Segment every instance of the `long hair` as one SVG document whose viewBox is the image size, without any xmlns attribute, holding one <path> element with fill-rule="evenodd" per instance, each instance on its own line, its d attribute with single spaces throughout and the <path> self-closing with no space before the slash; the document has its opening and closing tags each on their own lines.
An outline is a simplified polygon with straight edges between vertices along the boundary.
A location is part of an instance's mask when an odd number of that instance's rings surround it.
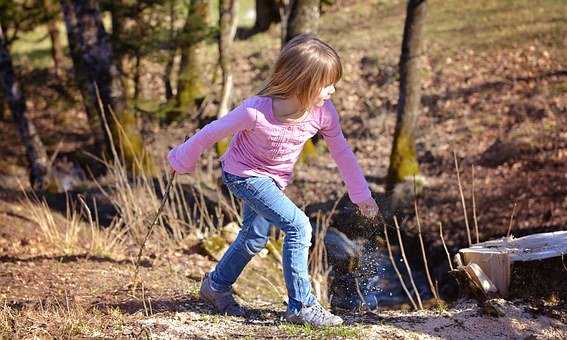
<svg viewBox="0 0 567 340">
<path fill-rule="evenodd" d="M 300 34 L 289 41 L 282 49 L 274 67 L 271 75 L 257 95 L 286 99 L 295 95 L 300 103 L 302 111 L 306 110 L 314 104 L 320 92 L 323 88 L 339 81 L 342 76 L 342 66 L 339 55 L 331 46 L 310 34 Z"/>
</svg>

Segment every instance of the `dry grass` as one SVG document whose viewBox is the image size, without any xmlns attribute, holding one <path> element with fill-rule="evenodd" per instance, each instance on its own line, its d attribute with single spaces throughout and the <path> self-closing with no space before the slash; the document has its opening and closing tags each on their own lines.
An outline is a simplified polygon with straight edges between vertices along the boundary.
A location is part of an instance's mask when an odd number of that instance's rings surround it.
<svg viewBox="0 0 567 340">
<path fill-rule="evenodd" d="M 0 338 L 15 338 L 28 337 L 70 338 L 82 336 L 93 337 L 105 337 L 103 330 L 110 328 L 120 331 L 122 326 L 126 324 L 126 316 L 118 309 L 113 309 L 103 312 L 95 308 L 86 308 L 73 302 L 52 300 L 50 301 L 39 301 L 34 305 L 27 305 L 19 309 L 4 302 L 0 310 Z"/>
<path fill-rule="evenodd" d="M 65 255 L 70 255 L 84 253 L 94 256 L 118 258 L 123 257 L 125 253 L 125 241 L 124 236 L 125 232 L 117 224 L 113 224 L 107 228 L 103 228 L 99 225 L 98 220 L 93 220 L 92 215 L 86 204 L 84 206 L 87 210 L 88 223 L 83 221 L 81 212 L 67 199 L 66 210 L 65 214 L 63 215 L 51 209 L 45 201 L 35 197 L 30 197 L 26 194 L 24 199 L 21 204 L 29 214 L 30 219 L 38 225 L 42 239 L 47 247 Z"/>
</svg>

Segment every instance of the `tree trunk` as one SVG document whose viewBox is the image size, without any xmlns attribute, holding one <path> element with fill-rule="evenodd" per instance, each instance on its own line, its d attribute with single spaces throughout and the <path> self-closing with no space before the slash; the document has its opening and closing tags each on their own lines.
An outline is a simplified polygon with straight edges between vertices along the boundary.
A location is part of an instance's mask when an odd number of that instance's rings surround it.
<svg viewBox="0 0 567 340">
<path fill-rule="evenodd" d="M 128 111 L 125 94 L 118 70 L 114 62 L 112 50 L 108 35 L 104 29 L 97 0 L 61 0 L 68 34 L 69 45 L 73 62 L 77 82 L 82 94 L 85 107 L 97 134 L 103 134 L 106 148 L 110 155 L 113 141 L 119 155 L 132 170 L 153 170 L 153 164 L 148 154 L 144 152 L 143 141 L 137 126 L 134 114 Z M 111 129 L 111 135 L 104 133 L 102 124 L 105 119 Z M 102 111 L 99 105 L 98 96 L 100 96 Z M 115 120 L 112 113 L 116 115 Z"/>
<path fill-rule="evenodd" d="M 397 118 L 387 178 L 387 192 L 391 193 L 398 184 L 408 180 L 419 174 L 419 165 L 416 157 L 415 142 L 415 132 L 421 96 L 419 66 L 419 58 L 421 54 L 423 25 L 426 13 L 426 0 L 410 0 L 408 4 L 403 36 L 399 68 L 400 75 L 399 98 L 397 109 Z M 395 199 L 400 202 L 404 202 L 407 198 L 403 195 Z"/>
<path fill-rule="evenodd" d="M 218 114 L 219 119 L 228 113 L 228 108 L 230 104 L 230 98 L 232 87 L 232 69 L 231 65 L 232 61 L 232 48 L 234 37 L 236 31 L 237 17 L 237 12 L 238 0 L 220 0 L 219 7 L 219 26 L 220 30 L 218 46 L 219 48 L 219 62 L 222 72 L 223 79 L 222 98 Z"/>
<path fill-rule="evenodd" d="M 317 33 L 320 14 L 319 7 L 320 9 L 320 0 L 292 0 L 287 28 L 285 34 L 285 42 L 289 41 L 296 35 L 304 33 Z"/>
<path fill-rule="evenodd" d="M 190 112 L 195 112 L 199 104 L 205 96 L 205 89 L 203 77 L 204 73 L 204 66 L 202 53 L 204 49 L 204 40 L 208 32 L 208 1 L 200 0 L 192 0 L 190 4 L 187 19 L 182 32 L 183 47 L 181 49 L 181 59 L 178 79 L 177 102 L 177 109 L 168 112 L 168 120 L 170 121 L 179 119 L 186 116 Z"/>
<path fill-rule="evenodd" d="M 135 27 L 136 23 L 134 19 L 129 16 L 129 6 L 131 6 L 126 0 L 113 0 L 111 7 L 111 23 L 112 27 L 111 42 L 114 58 L 114 63 L 118 70 L 119 78 L 122 83 L 122 88 L 124 89 L 125 99 L 126 100 L 132 96 L 135 91 L 130 85 L 128 76 L 131 72 L 133 68 L 132 63 L 132 49 L 137 49 L 138 47 L 134 47 L 131 41 L 128 33 Z"/>
<path fill-rule="evenodd" d="M 297 35 L 304 33 L 317 33 L 320 14 L 320 0 L 288 0 L 286 1 L 280 1 L 280 13 L 282 18 L 282 48 L 290 40 Z M 304 146 L 300 158 L 300 162 L 307 162 L 318 153 L 315 147 L 315 137 L 307 141 Z"/>
<path fill-rule="evenodd" d="M 14 122 L 17 126 L 22 143 L 25 147 L 26 155 L 30 169 L 30 183 L 34 190 L 41 191 L 46 190 L 47 184 L 48 158 L 43 144 L 41 141 L 33 123 L 27 118 L 25 98 L 20 85 L 15 76 L 11 56 L 7 46 L 2 28 L 0 28 L 0 78 L 2 91 L 7 102 L 12 112 Z"/>
<path fill-rule="evenodd" d="M 170 51 L 168 51 L 168 57 L 166 65 L 164 71 L 163 78 L 165 90 L 165 97 L 166 101 L 170 101 L 173 97 L 173 89 L 171 83 L 171 79 L 173 71 L 175 57 L 177 50 L 176 46 L 172 46 Z M 174 42 L 175 36 L 175 29 L 174 24 L 176 19 L 175 10 L 175 2 L 170 0 L 169 15 L 169 33 L 170 41 Z"/>
<path fill-rule="evenodd" d="M 222 72 L 223 82 L 221 100 L 217 117 L 220 118 L 224 116 L 228 113 L 230 104 L 230 99 L 233 86 L 232 71 L 232 47 L 236 31 L 237 23 L 238 0 L 220 0 L 219 7 L 219 27 L 220 31 L 218 44 L 219 50 L 219 62 Z M 228 137 L 217 143 L 217 154 L 222 155 L 228 146 Z"/>
<path fill-rule="evenodd" d="M 57 25 L 58 17 L 59 17 L 57 8 L 53 0 L 43 0 L 43 4 L 46 11 L 52 16 L 49 20 L 47 24 L 50 38 L 51 42 L 51 50 L 52 58 L 54 62 L 54 70 L 57 77 L 59 78 L 63 75 L 64 69 L 64 54 L 63 49 L 60 38 L 60 33 Z"/>
<path fill-rule="evenodd" d="M 272 23 L 276 23 L 281 21 L 280 16 L 278 9 L 278 6 L 275 0 L 256 0 L 255 3 L 256 16 L 254 25 L 250 31 L 252 31 L 247 35 L 250 36 L 256 33 L 268 31 Z"/>
<path fill-rule="evenodd" d="M 6 116 L 5 101 L 5 97 L 3 91 L 3 90 L 0 85 L 0 121 L 4 121 L 6 119 L 5 114 Z M 0 29 L 1 31 L 1 26 Z"/>
</svg>

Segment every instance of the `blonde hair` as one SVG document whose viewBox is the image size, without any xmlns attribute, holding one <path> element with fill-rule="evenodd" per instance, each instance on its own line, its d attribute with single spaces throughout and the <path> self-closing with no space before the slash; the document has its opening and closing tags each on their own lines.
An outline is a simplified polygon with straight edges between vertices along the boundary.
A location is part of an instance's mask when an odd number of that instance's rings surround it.
<svg viewBox="0 0 567 340">
<path fill-rule="evenodd" d="M 282 49 L 270 77 L 257 95 L 286 99 L 295 95 L 300 103 L 302 111 L 306 110 L 315 103 L 322 88 L 338 82 L 342 76 L 342 66 L 339 55 L 331 46 L 310 34 L 300 34 L 289 41 Z"/>
</svg>

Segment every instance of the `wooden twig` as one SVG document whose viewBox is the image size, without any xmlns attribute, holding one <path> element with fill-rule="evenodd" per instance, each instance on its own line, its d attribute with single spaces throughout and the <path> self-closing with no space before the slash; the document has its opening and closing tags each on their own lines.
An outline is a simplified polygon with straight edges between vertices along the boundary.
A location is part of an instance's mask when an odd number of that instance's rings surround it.
<svg viewBox="0 0 567 340">
<path fill-rule="evenodd" d="M 396 262 L 394 258 L 392 253 L 388 235 L 386 225 L 384 225 L 384 232 L 388 251 L 391 262 L 399 279 L 403 289 L 410 301 L 412 305 L 416 311 L 418 309 L 416 304 L 411 294 L 407 288 L 400 272 L 397 267 Z"/>
<path fill-rule="evenodd" d="M 435 299 L 439 299 L 432 281 L 428 266 L 428 262 L 427 259 L 423 240 L 421 231 L 421 227 L 418 210 L 417 197 L 414 201 L 414 204 L 418 229 L 418 235 L 420 243 L 422 255 L 422 257 L 424 264 L 429 285 L 433 295 L 434 295 Z"/>
<path fill-rule="evenodd" d="M 401 235 L 399 224 L 398 224 L 396 216 L 394 216 L 394 222 L 396 227 L 397 235 L 398 236 L 401 253 L 410 279 L 410 281 L 414 290 L 420 309 L 423 309 L 422 301 L 421 300 L 420 295 L 414 282 L 410 266 L 406 256 Z"/>
<path fill-rule="evenodd" d="M 511 232 L 513 222 L 514 214 L 515 216 L 516 207 L 517 205 L 515 201 L 514 204 L 512 212 L 509 223 L 509 225 L 507 233 L 507 237 L 509 237 Z"/>
<path fill-rule="evenodd" d="M 143 250 L 148 239 L 151 233 L 153 228 L 157 221 L 162 211 L 169 196 L 169 193 L 176 174 L 174 170 L 171 171 L 170 179 L 163 197 L 159 208 L 155 215 L 153 220 L 148 229 L 138 253 L 135 264 L 135 268 L 133 276 L 133 280 L 134 287 L 136 286 L 137 278 L 138 273 Z"/>
<path fill-rule="evenodd" d="M 473 245 L 472 244 L 470 231 L 467 214 L 465 200 L 462 188 L 462 186 L 460 178 L 460 173 L 457 158 L 456 153 L 457 152 L 453 151 L 454 159 L 455 166 L 457 175 L 459 191 L 460 193 L 463 210 L 465 220 L 465 224 L 467 232 L 468 242 L 469 246 Z"/>
<path fill-rule="evenodd" d="M 454 270 L 451 259 L 450 254 L 448 250 L 443 236 L 442 224 L 443 223 L 439 222 L 439 227 L 441 240 L 447 256 L 449 265 L 452 272 Z"/>
<path fill-rule="evenodd" d="M 475 191 L 475 174 L 474 165 L 471 165 L 472 179 L 472 186 L 471 193 L 472 199 L 473 219 L 475 228 L 476 238 L 476 243 L 479 243 L 479 234 L 477 217 L 476 212 Z"/>
<path fill-rule="evenodd" d="M 413 279 L 413 275 L 411 271 L 411 266 L 410 268 L 409 262 L 406 256 L 406 252 L 404 249 L 404 242 L 402 239 L 402 234 L 400 230 L 400 225 L 398 224 L 398 220 L 395 215 L 394 218 L 394 223 L 396 226 L 396 230 L 398 234 L 398 239 L 400 242 L 400 250 L 402 253 L 402 257 L 404 260 L 404 264 L 406 265 L 406 269 L 410 278 L 410 281 L 416 296 L 418 304 L 420 309 L 423 309 L 423 305 L 421 302 L 421 297 Z"/>
</svg>

